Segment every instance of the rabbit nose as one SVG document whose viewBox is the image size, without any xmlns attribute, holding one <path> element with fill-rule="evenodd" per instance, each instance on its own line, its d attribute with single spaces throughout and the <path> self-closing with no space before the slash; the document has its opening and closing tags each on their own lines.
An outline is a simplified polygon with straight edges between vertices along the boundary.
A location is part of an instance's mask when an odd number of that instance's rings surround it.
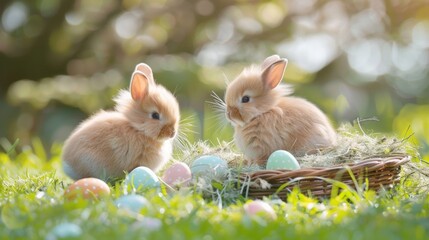
<svg viewBox="0 0 429 240">
<path fill-rule="evenodd" d="M 230 118 L 231 118 L 232 107 L 231 109 L 231 107 L 227 107 L 226 112 L 227 117 Z"/>
<path fill-rule="evenodd" d="M 175 136 L 176 132 L 173 128 L 170 132 L 170 137 L 173 138 Z"/>
<path fill-rule="evenodd" d="M 163 138 L 167 137 L 172 138 L 175 136 L 176 132 L 175 128 L 173 127 L 175 126 L 164 126 L 161 130 L 159 134 L 159 137 L 163 137 Z"/>
<path fill-rule="evenodd" d="M 238 111 L 238 109 L 234 107 L 228 107 L 227 109 L 227 113 L 228 117 L 234 116 L 234 113 L 235 115 Z"/>
<path fill-rule="evenodd" d="M 228 107 L 227 110 L 226 114 L 227 114 L 228 119 L 232 121 L 236 120 L 243 121 L 242 115 L 241 114 L 238 108 L 234 107 Z"/>
</svg>

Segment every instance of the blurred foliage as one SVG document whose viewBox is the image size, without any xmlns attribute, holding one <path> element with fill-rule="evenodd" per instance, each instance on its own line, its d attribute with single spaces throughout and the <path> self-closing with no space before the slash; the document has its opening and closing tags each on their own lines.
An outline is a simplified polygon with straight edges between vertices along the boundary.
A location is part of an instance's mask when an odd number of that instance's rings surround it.
<svg viewBox="0 0 429 240">
<path fill-rule="evenodd" d="M 403 135 L 406 131 L 415 132 L 413 140 L 422 146 L 422 154 L 427 155 L 429 151 L 429 94 L 429 0 L 382 0 L 362 1 L 316 0 L 302 1 L 298 0 L 250 1 L 172 0 L 150 1 L 126 0 L 122 1 L 78 0 L 61 1 L 57 0 L 1 0 L 0 8 L 0 138 L 21 139 L 21 143 L 29 143 L 32 136 L 39 135 L 46 144 L 63 141 L 79 122 L 99 109 L 112 107 L 112 98 L 120 88 L 126 88 L 133 68 L 139 62 L 146 62 L 152 67 L 157 81 L 176 93 L 185 116 L 195 116 L 193 131 L 188 136 L 191 141 L 202 138 L 216 142 L 216 138 L 231 140 L 231 127 L 217 121 L 214 113 L 206 102 L 212 100 L 211 91 L 223 96 L 226 79 L 233 79 L 247 64 L 260 62 L 268 55 L 276 53 L 290 60 L 284 81 L 295 85 L 297 95 L 306 98 L 320 106 L 336 123 L 376 116 L 380 122 L 365 122 L 373 131 L 392 132 Z"/>
</svg>

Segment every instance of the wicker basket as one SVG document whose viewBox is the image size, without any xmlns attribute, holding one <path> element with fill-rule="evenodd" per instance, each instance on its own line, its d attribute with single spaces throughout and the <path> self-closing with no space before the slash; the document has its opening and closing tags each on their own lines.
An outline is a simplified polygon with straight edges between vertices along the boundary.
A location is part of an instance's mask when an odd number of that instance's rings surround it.
<svg viewBox="0 0 429 240">
<path fill-rule="evenodd" d="M 356 163 L 323 168 L 305 168 L 297 170 L 262 170 L 254 172 L 241 174 L 240 179 L 243 184 L 244 188 L 243 194 L 248 197 L 256 199 L 275 194 L 282 199 L 286 200 L 287 194 L 297 186 L 303 194 L 310 196 L 321 198 L 330 197 L 332 190 L 332 179 L 342 182 L 354 189 L 366 182 L 366 188 L 377 191 L 381 188 L 389 188 L 399 181 L 399 175 L 402 165 L 410 161 L 410 157 L 403 155 L 395 155 L 386 157 L 375 157 Z M 278 191 L 281 186 L 282 190 Z"/>
</svg>

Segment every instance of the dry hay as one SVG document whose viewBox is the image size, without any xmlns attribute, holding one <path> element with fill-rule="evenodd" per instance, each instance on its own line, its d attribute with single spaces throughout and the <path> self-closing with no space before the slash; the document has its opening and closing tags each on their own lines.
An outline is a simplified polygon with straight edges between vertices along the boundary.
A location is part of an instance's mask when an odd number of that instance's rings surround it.
<svg viewBox="0 0 429 240">
<path fill-rule="evenodd" d="M 337 145 L 326 149 L 321 149 L 318 153 L 296 158 L 302 167 L 302 168 L 311 167 L 330 167 L 336 165 L 355 163 L 371 158 L 378 157 L 385 157 L 395 155 L 403 155 L 410 154 L 410 152 L 415 151 L 410 143 L 407 141 L 408 137 L 401 139 L 394 137 L 389 137 L 379 134 L 372 134 L 368 135 L 359 128 L 354 127 L 350 124 L 344 124 L 337 130 L 338 134 Z"/>
<path fill-rule="evenodd" d="M 349 124 L 343 124 L 338 130 L 338 145 L 324 149 L 319 149 L 317 153 L 303 156 L 297 158 L 301 168 L 314 167 L 330 167 L 335 165 L 353 163 L 365 160 L 372 157 L 379 157 L 395 155 L 415 154 L 417 152 L 408 141 L 408 137 L 403 139 L 399 139 L 395 137 L 389 137 L 379 134 L 366 134 L 361 129 Z M 229 167 L 234 169 L 241 168 L 257 170 L 261 168 L 254 165 L 249 166 L 245 160 L 244 156 L 235 149 L 233 142 L 219 142 L 216 144 L 211 144 L 206 141 L 200 141 L 183 148 L 178 159 L 190 165 L 197 157 L 205 155 L 215 155 L 220 157 L 228 162 Z"/>
</svg>

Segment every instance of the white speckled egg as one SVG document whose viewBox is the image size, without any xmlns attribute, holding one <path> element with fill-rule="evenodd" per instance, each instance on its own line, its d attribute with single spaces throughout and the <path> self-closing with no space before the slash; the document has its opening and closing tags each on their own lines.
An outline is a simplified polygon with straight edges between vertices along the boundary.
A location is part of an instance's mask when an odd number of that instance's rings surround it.
<svg viewBox="0 0 429 240">
<path fill-rule="evenodd" d="M 190 169 L 188 165 L 182 162 L 177 162 L 170 166 L 164 173 L 164 174 L 162 178 L 165 183 L 171 186 L 187 186 L 192 178 L 192 174 Z"/>
<path fill-rule="evenodd" d="M 209 174 L 214 175 L 220 177 L 225 176 L 226 173 L 228 168 L 227 162 L 221 158 L 217 156 L 209 155 L 205 155 L 198 158 L 192 163 L 191 167 L 191 171 L 194 177 L 195 176 L 200 176 Z"/>
<path fill-rule="evenodd" d="M 260 215 L 264 215 L 270 218 L 275 219 L 277 218 L 277 214 L 276 216 L 274 209 L 267 203 L 261 200 L 257 200 L 249 202 L 243 205 L 245 213 L 250 216 Z"/>
<path fill-rule="evenodd" d="M 110 196 L 110 189 L 108 185 L 103 181 L 99 179 L 95 178 L 84 178 L 75 182 L 68 187 L 65 191 L 64 195 L 67 200 L 73 200 L 80 197 L 87 199 L 98 199 L 102 197 Z"/>
<path fill-rule="evenodd" d="M 283 169 L 293 170 L 300 169 L 300 165 L 299 164 L 293 155 L 287 151 L 283 150 L 277 150 L 270 155 L 267 162 L 266 169 L 270 170 Z"/>
<path fill-rule="evenodd" d="M 139 190 L 140 189 L 147 189 L 160 188 L 160 183 L 158 178 L 154 172 L 150 169 L 146 167 L 142 166 L 140 166 L 131 171 L 126 177 L 125 179 L 125 183 L 126 185 L 130 185 L 135 189 Z"/>
<path fill-rule="evenodd" d="M 148 200 L 144 197 L 140 195 L 133 194 L 129 195 L 122 196 L 115 201 L 115 203 L 117 207 L 135 212 L 140 212 L 140 210 L 144 207 L 148 207 L 150 204 Z"/>
</svg>

